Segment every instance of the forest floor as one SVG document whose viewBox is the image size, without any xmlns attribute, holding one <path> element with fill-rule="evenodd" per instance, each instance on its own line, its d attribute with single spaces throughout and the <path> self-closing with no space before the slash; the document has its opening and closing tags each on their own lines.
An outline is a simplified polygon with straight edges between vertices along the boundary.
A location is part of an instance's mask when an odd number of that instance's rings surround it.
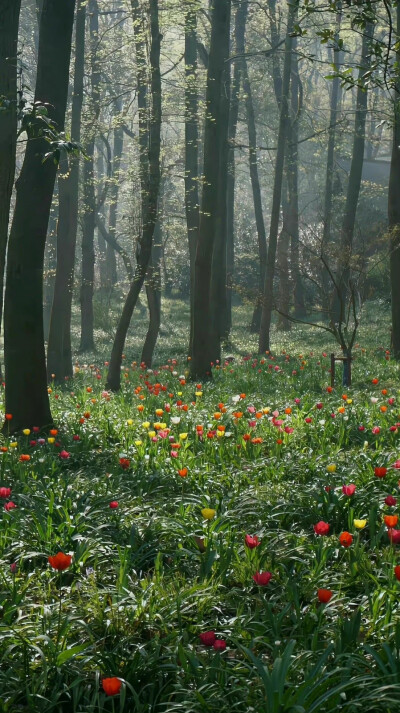
<svg viewBox="0 0 400 713">
<path fill-rule="evenodd" d="M 126 351 L 121 392 L 115 395 L 103 390 L 110 345 L 106 323 L 98 332 L 99 354 L 79 359 L 74 379 L 62 388 L 52 385 L 49 396 L 57 429 L 42 434 L 30 423 L 20 437 L 3 439 L 0 450 L 0 577 L 0 711 L 76 713 L 175 713 L 326 713 L 331 712 L 398 713 L 400 696 L 400 563 L 398 517 L 400 465 L 399 367 L 389 356 L 388 306 L 373 304 L 366 310 L 355 351 L 352 387 L 344 392 L 339 382 L 330 390 L 329 353 L 336 348 L 325 331 L 297 326 L 288 334 L 273 333 L 274 356 L 252 357 L 257 337 L 248 335 L 249 309 L 235 308 L 235 327 L 229 353 L 235 354 L 235 362 L 221 365 L 207 385 L 187 381 L 187 359 L 183 346 L 188 324 L 182 304 L 175 299 L 168 307 L 152 373 L 138 367 L 145 324 L 135 322 Z"/>
</svg>

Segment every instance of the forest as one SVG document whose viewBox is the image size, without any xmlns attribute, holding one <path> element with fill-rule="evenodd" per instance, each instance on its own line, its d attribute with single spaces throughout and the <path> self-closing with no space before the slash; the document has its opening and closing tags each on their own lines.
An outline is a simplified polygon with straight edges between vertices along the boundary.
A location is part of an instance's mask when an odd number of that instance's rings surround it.
<svg viewBox="0 0 400 713">
<path fill-rule="evenodd" d="M 400 385 L 400 0 L 0 0 L 0 713 L 398 713 L 400 709 L 400 523 Z"/>
</svg>

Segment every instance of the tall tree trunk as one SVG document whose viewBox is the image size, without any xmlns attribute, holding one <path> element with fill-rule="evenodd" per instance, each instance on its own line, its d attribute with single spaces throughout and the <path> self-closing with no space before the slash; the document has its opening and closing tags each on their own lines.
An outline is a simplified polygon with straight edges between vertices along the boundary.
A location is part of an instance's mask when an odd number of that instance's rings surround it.
<svg viewBox="0 0 400 713">
<path fill-rule="evenodd" d="M 44 253 L 48 223 L 57 168 L 51 159 L 43 163 L 43 156 L 48 150 L 49 143 L 40 134 L 39 127 L 35 126 L 28 139 L 23 165 L 16 186 L 16 202 L 8 247 L 5 304 L 5 342 L 6 412 L 13 414 L 12 431 L 33 425 L 44 426 L 52 422 L 47 389 L 46 368 L 43 327 L 43 275 Z M 35 94 L 35 101 L 47 104 L 49 117 L 56 123 L 59 130 L 63 131 L 67 98 L 72 33 L 75 0 L 66 0 L 60 4 L 59 0 L 45 0 L 41 16 L 38 64 Z"/>
<path fill-rule="evenodd" d="M 94 177 L 94 160 L 95 138 L 97 123 L 100 111 L 100 95 L 99 91 L 100 77 L 100 66 L 98 58 L 98 9 L 97 0 L 89 0 L 88 8 L 90 31 L 90 54 L 91 72 L 90 81 L 91 85 L 89 138 L 86 148 L 87 157 L 84 165 L 83 180 L 83 200 L 82 267 L 80 296 L 81 312 L 81 334 L 79 352 L 95 351 L 94 337 L 94 321 L 93 304 L 95 269 L 94 235 L 96 222 L 95 216 L 96 208 Z"/>
<path fill-rule="evenodd" d="M 59 175 L 59 213 L 57 231 L 57 261 L 53 303 L 50 324 L 47 357 L 48 375 L 54 374 L 57 381 L 62 382 L 66 377 L 72 377 L 71 319 L 75 256 L 78 220 L 79 174 L 79 158 L 72 156 L 69 160 L 68 175 Z M 79 144 L 81 137 L 81 120 L 83 97 L 86 5 L 85 0 L 78 0 L 76 16 L 74 76 L 71 119 L 71 139 Z"/>
<path fill-rule="evenodd" d="M 398 42 L 400 37 L 400 2 L 396 9 L 397 31 L 397 51 L 396 55 L 397 73 L 394 101 L 394 116 L 392 150 L 389 185 L 388 204 L 388 212 L 390 235 L 390 274 L 392 321 L 392 346 L 395 359 L 400 361 L 400 51 Z"/>
<path fill-rule="evenodd" d="M 188 237 L 190 272 L 190 325 L 189 354 L 192 348 L 194 280 L 195 274 L 195 261 L 199 227 L 199 142 L 198 109 L 197 64 L 197 9 L 192 0 L 185 0 L 186 5 L 185 14 L 185 143 L 185 208 Z"/>
<path fill-rule="evenodd" d="M 118 201 L 120 181 L 121 158 L 122 158 L 124 134 L 122 126 L 118 125 L 114 130 L 113 135 L 113 150 L 112 173 L 112 179 L 109 197 L 110 208 L 109 213 L 109 234 L 116 239 L 116 231 L 118 208 Z M 118 278 L 117 271 L 116 252 L 108 242 L 106 252 L 106 257 L 107 279 L 111 289 L 116 283 Z M 119 98 L 116 103 L 116 111 L 120 113 L 122 109 L 122 99 Z"/>
<path fill-rule="evenodd" d="M 264 286 L 267 255 L 267 243 L 262 204 L 260 183 L 258 171 L 257 154 L 257 138 L 255 117 L 251 87 L 246 58 L 243 56 L 242 65 L 242 78 L 249 143 L 249 165 L 258 243 L 259 267 L 259 288 L 250 328 L 253 333 L 259 332 L 262 306 L 262 298 Z M 247 16 L 248 0 L 242 0 L 239 11 L 243 13 L 242 21 L 245 27 Z M 243 34 L 243 44 L 238 49 L 238 53 L 244 55 L 245 51 L 245 40 Z"/>
<path fill-rule="evenodd" d="M 50 212 L 47 235 L 45 257 L 44 285 L 43 296 L 43 319 L 44 337 L 46 343 L 48 340 L 52 306 L 54 295 L 55 278 L 57 259 L 57 235 L 58 213 L 58 199 L 56 185 L 53 195 L 52 207 Z"/>
<path fill-rule="evenodd" d="M 220 175 L 220 168 L 222 156 L 221 141 L 225 134 L 220 123 L 224 70 L 230 43 L 225 40 L 229 35 L 231 1 L 227 0 L 214 0 L 211 9 L 212 18 L 211 39 L 207 75 L 205 128 L 204 135 L 204 149 L 203 186 L 198 243 L 196 252 L 195 271 L 193 342 L 191 365 L 191 374 L 193 378 L 204 378 L 210 374 L 211 350 L 211 315 L 210 294 L 213 253 L 215 242 L 219 201 Z"/>
<path fill-rule="evenodd" d="M 285 150 L 288 119 L 289 88 L 290 84 L 291 69 L 292 35 L 295 18 L 297 14 L 297 2 L 288 5 L 288 13 L 285 46 L 285 53 L 280 110 L 277 153 L 276 158 L 271 219 L 268 247 L 266 273 L 259 339 L 259 353 L 263 353 L 270 349 L 270 331 L 273 307 L 275 262 L 278 235 Z"/>
<path fill-rule="evenodd" d="M 115 391 L 120 389 L 120 375 L 123 351 L 129 324 L 143 284 L 151 256 L 154 229 L 157 219 L 157 205 L 160 182 L 160 158 L 161 136 L 161 88 L 160 55 L 161 36 L 159 31 L 158 8 L 158 0 L 149 0 L 150 10 L 151 42 L 150 46 L 151 96 L 152 101 L 150 123 L 148 158 L 148 178 L 146 194 L 142 198 L 145 202 L 145 208 L 141 238 L 137 251 L 137 261 L 134 278 L 131 284 L 117 329 L 113 345 L 107 380 L 107 387 Z"/>
<path fill-rule="evenodd" d="M 228 158 L 227 193 L 227 295 L 226 318 L 226 330 L 229 335 L 232 325 L 232 298 L 234 267 L 235 199 L 235 150 L 234 146 L 237 130 L 239 107 L 239 96 L 241 84 L 242 60 L 238 58 L 234 63 L 232 84 L 231 87 L 231 100 L 229 117 L 228 138 L 228 147 L 229 151 Z M 234 36 L 235 40 L 234 53 L 239 54 L 239 48 L 244 46 L 246 3 L 242 2 L 238 6 L 236 11 Z"/>
<path fill-rule="evenodd" d="M 146 280 L 146 290 L 149 312 L 149 325 L 144 344 L 140 361 L 148 367 L 152 366 L 153 355 L 159 332 L 161 320 L 161 255 L 162 237 L 160 220 L 157 221 L 154 231 L 152 253 L 151 260 L 147 271 Z"/>
<path fill-rule="evenodd" d="M 291 246 L 291 273 L 293 290 L 294 310 L 294 316 L 298 319 L 304 319 L 306 312 L 304 296 L 304 288 L 300 268 L 299 210 L 298 189 L 298 154 L 299 132 L 299 122 L 301 110 L 301 99 L 300 82 L 298 68 L 298 56 L 293 52 L 292 61 L 291 90 L 291 109 L 288 129 L 287 146 L 287 177 L 289 202 L 288 206 L 287 227 L 290 236 Z M 296 39 L 293 42 L 295 48 Z"/>
<path fill-rule="evenodd" d="M 220 149 L 218 187 L 218 199 L 215 229 L 214 247 L 212 257 L 210 296 L 211 338 L 210 337 L 211 358 L 214 363 L 221 360 L 221 340 L 227 338 L 227 214 L 227 191 L 229 148 L 228 140 L 230 101 L 231 65 L 226 62 L 223 69 L 221 102 L 219 116 L 219 141 Z M 229 58 L 230 42 L 230 21 L 226 28 L 223 51 L 226 57 Z"/>
<path fill-rule="evenodd" d="M 289 199 L 287 193 L 287 185 L 288 181 L 286 178 L 282 190 L 282 226 L 279 237 L 277 248 L 277 267 L 279 282 L 277 300 L 278 307 L 277 326 L 277 330 L 284 331 L 290 331 L 291 327 L 291 323 L 288 317 L 290 309 L 290 290 L 289 267 L 289 255 L 290 237 L 289 226 L 290 220 Z"/>
<path fill-rule="evenodd" d="M 332 83 L 330 102 L 330 110 L 326 172 L 323 225 L 323 229 L 321 253 L 327 265 L 329 261 L 328 253 L 331 237 L 333 194 L 334 170 L 334 159 L 336 135 L 336 125 L 338 113 L 338 105 L 340 86 L 340 78 L 335 76 Z M 334 41 L 333 56 L 333 61 L 336 71 L 339 71 L 340 61 L 339 37 L 341 22 L 341 3 L 338 3 L 338 9 L 336 17 L 336 29 Z M 329 309 L 329 297 L 332 286 L 328 270 L 323 264 L 322 271 L 322 294 L 323 308 L 327 313 Z"/>
<path fill-rule="evenodd" d="M 21 0 L 0 0 L 0 144 L 0 282 L 0 329 L 2 320 L 3 302 L 4 272 L 8 233 L 10 206 L 15 173 L 17 130 L 17 60 L 18 31 Z"/>
<path fill-rule="evenodd" d="M 367 24 L 363 36 L 360 66 L 358 82 L 352 157 L 345 206 L 340 239 L 340 253 L 338 257 L 338 267 L 336 285 L 332 298 L 332 311 L 331 318 L 334 323 L 341 323 L 345 321 L 346 304 L 349 288 L 349 283 L 351 271 L 351 256 L 357 208 L 361 184 L 365 142 L 365 130 L 368 105 L 368 85 L 365 81 L 371 65 L 370 49 L 374 30 L 373 24 Z"/>
</svg>

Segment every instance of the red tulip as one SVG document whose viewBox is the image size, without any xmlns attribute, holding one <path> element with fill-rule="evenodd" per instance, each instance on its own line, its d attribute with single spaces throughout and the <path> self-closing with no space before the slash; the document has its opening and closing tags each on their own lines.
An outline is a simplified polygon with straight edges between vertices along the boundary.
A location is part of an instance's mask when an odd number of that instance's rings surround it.
<svg viewBox="0 0 400 713">
<path fill-rule="evenodd" d="M 65 450 L 63 450 L 59 453 L 59 457 L 62 459 L 69 459 L 70 455 L 70 453 Z"/>
<path fill-rule="evenodd" d="M 253 575 L 253 579 L 257 585 L 262 586 L 267 586 L 272 578 L 272 574 L 270 572 L 266 571 L 264 572 L 257 572 Z"/>
<path fill-rule="evenodd" d="M 399 581 L 400 581 L 400 565 L 398 565 L 394 567 L 394 571 L 396 579 Z"/>
<path fill-rule="evenodd" d="M 63 571 L 67 569 L 71 565 L 72 559 L 72 555 L 66 555 L 62 552 L 58 552 L 56 555 L 47 557 L 52 568 L 58 571 Z"/>
<path fill-rule="evenodd" d="M 120 679 L 116 677 L 110 677 L 102 679 L 102 685 L 103 689 L 107 696 L 113 696 L 119 694 L 122 684 Z"/>
<path fill-rule="evenodd" d="M 322 588 L 319 588 L 317 592 L 317 596 L 320 602 L 325 604 L 329 602 L 333 594 L 334 593 L 330 590 Z"/>
<path fill-rule="evenodd" d="M 261 542 L 258 537 L 259 536 L 253 536 L 246 534 L 245 537 L 245 544 L 249 549 L 253 549 L 261 544 Z"/>
<path fill-rule="evenodd" d="M 384 501 L 386 505 L 391 507 L 396 505 L 397 504 L 397 500 L 394 496 L 390 495 L 388 495 L 385 499 L 385 501 Z"/>
<path fill-rule="evenodd" d="M 382 478 L 386 476 L 387 472 L 387 468 L 383 467 L 375 467 L 374 472 L 376 477 Z"/>
<path fill-rule="evenodd" d="M 351 546 L 351 545 L 353 541 L 353 537 L 349 532 L 345 531 L 343 532 L 342 532 L 339 538 L 339 541 L 342 546 L 346 548 Z"/>
<path fill-rule="evenodd" d="M 221 639 L 216 639 L 213 645 L 213 648 L 218 651 L 222 651 L 226 649 L 226 641 Z"/>
<path fill-rule="evenodd" d="M 216 636 L 214 631 L 206 631 L 208 632 L 204 632 L 199 635 L 200 642 L 205 646 L 213 646 L 216 640 Z"/>
<path fill-rule="evenodd" d="M 0 498 L 6 498 L 10 497 L 11 493 L 11 488 L 3 487 L 1 487 L 0 490 Z"/>
<path fill-rule="evenodd" d="M 115 509 L 118 508 L 119 504 L 118 501 L 111 501 L 109 505 L 109 506 L 111 509 Z"/>
<path fill-rule="evenodd" d="M 390 540 L 392 544 L 400 544 L 400 530 L 392 529 L 388 529 L 388 535 Z"/>
<path fill-rule="evenodd" d="M 329 524 L 323 521 L 319 521 L 315 526 L 314 524 L 314 530 L 316 534 L 321 536 L 328 535 L 329 533 L 330 528 Z"/>
<path fill-rule="evenodd" d="M 12 501 L 8 501 L 10 502 L 6 503 L 4 507 L 6 511 L 9 511 L 17 507 L 15 503 Z"/>
<path fill-rule="evenodd" d="M 356 489 L 356 487 L 354 484 L 350 484 L 348 485 L 343 485 L 342 490 L 343 494 L 347 495 L 348 496 L 352 496 L 354 493 Z"/>
</svg>

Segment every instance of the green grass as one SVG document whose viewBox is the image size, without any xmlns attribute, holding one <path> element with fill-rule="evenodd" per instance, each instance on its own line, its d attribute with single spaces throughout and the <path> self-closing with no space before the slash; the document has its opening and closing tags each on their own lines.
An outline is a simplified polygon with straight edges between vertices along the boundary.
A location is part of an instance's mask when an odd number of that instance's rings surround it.
<svg viewBox="0 0 400 713">
<path fill-rule="evenodd" d="M 235 308 L 235 327 L 229 352 L 237 355 L 235 362 L 214 371 L 213 381 L 198 387 L 184 379 L 188 364 L 183 345 L 187 330 L 187 316 L 180 302 L 169 302 L 153 373 L 131 365 L 138 357 L 146 325 L 133 323 L 124 363 L 122 391 L 118 395 L 103 393 L 109 345 L 105 331 L 97 331 L 99 354 L 82 359 L 74 379 L 62 388 L 53 385 L 50 397 L 58 434 L 31 433 L 2 441 L 0 487 L 12 488 L 12 494 L 0 501 L 0 710 L 5 712 L 124 713 L 221 712 L 254 713 L 398 713 L 400 696 L 400 586 L 393 567 L 400 563 L 399 545 L 390 542 L 383 516 L 398 513 L 400 470 L 390 467 L 400 456 L 400 431 L 389 429 L 399 421 L 399 366 L 388 357 L 387 307 L 369 305 L 355 353 L 352 385 L 345 400 L 340 384 L 329 394 L 329 352 L 335 348 L 324 332 L 296 326 L 289 334 L 273 333 L 274 358 L 241 358 L 256 347 L 256 339 L 248 335 L 249 308 Z M 59 574 L 49 566 L 48 557 L 60 551 L 73 555 L 71 566 Z M 104 677 L 118 677 L 123 682 L 118 695 L 108 697 L 100 684 Z M 223 651 L 202 645 L 199 635 L 210 630 L 227 645 Z M 259 571 L 273 574 L 267 587 L 258 586 L 252 577 Z M 317 537 L 313 526 L 321 520 L 330 524 L 329 535 Z M 321 604 L 316 593 L 321 587 L 333 592 L 328 604 Z M 346 530 L 354 536 L 350 547 L 342 547 L 338 537 Z M 245 534 L 259 537 L 260 545 L 250 550 L 245 543 Z M 375 477 L 374 467 L 389 467 L 385 478 Z M 357 485 L 353 496 L 342 493 L 343 484 Z M 216 510 L 210 521 L 202 516 L 203 507 Z M 357 530 L 354 519 L 367 519 L 365 529 Z M 397 499 L 395 507 L 384 503 L 390 493 Z M 18 506 L 8 511 L 3 506 L 11 500 Z"/>
</svg>

